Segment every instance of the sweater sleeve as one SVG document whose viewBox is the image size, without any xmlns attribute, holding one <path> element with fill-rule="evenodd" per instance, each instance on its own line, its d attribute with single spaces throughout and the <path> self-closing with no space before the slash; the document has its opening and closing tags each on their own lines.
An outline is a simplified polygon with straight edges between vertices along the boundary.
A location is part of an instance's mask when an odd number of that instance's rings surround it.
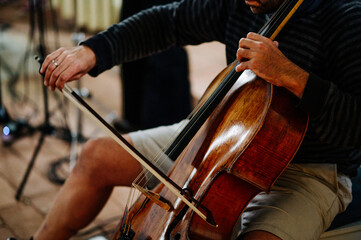
<svg viewBox="0 0 361 240">
<path fill-rule="evenodd" d="M 217 40 L 222 41 L 224 37 L 224 31 L 225 27 L 227 6 L 230 1 L 218 0 L 184 0 L 182 1 L 153 7 L 130 17 L 87 40 L 81 43 L 91 48 L 97 57 L 97 65 L 88 73 L 94 77 L 115 65 L 145 57 L 157 52 L 165 50 L 175 45 L 182 46 L 189 44 L 199 44 L 204 42 Z"/>
<path fill-rule="evenodd" d="M 334 28 L 336 32 L 333 33 L 334 38 L 330 38 L 331 46 L 328 56 L 330 60 L 328 62 L 331 72 L 326 74 L 329 79 L 325 80 L 311 73 L 299 106 L 303 110 L 310 115 L 310 123 L 321 141 L 337 146 L 356 148 L 361 150 L 361 4 L 359 4 L 343 11 L 344 17 Z"/>
</svg>

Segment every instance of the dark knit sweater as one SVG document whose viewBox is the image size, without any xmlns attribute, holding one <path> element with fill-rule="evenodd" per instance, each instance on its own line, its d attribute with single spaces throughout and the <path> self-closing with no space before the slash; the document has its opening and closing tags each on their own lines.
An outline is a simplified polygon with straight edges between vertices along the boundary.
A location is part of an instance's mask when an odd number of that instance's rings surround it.
<svg viewBox="0 0 361 240">
<path fill-rule="evenodd" d="M 293 162 L 314 163 L 336 163 L 340 172 L 353 176 L 361 161 L 361 0 L 326 0 L 314 11 L 306 14 L 301 12 L 292 18 L 276 39 L 279 43 L 280 50 L 291 60 L 305 70 L 311 74 L 298 107 L 310 115 L 310 124 L 304 140 Z M 95 76 L 117 64 L 143 57 L 168 48 L 174 45 L 198 44 L 211 41 L 220 41 L 226 45 L 227 62 L 231 63 L 236 57 L 239 39 L 246 36 L 247 32 L 258 32 L 270 15 L 254 15 L 242 0 L 185 0 L 175 3 L 151 8 L 136 15 L 83 42 L 93 50 L 97 57 L 97 66 L 89 73 Z"/>
</svg>

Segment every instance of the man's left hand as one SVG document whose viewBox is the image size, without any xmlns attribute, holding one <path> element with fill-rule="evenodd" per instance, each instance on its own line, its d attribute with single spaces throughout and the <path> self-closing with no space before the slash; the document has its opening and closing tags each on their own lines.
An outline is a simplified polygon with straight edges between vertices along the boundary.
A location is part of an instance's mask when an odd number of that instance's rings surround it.
<svg viewBox="0 0 361 240">
<path fill-rule="evenodd" d="M 252 70 L 255 74 L 271 84 L 281 87 L 284 87 L 294 94 L 299 98 L 302 98 L 303 92 L 307 82 L 309 74 L 288 59 L 278 48 L 278 42 L 274 41 L 270 39 L 255 33 L 249 33 L 246 38 L 242 38 L 239 42 L 239 47 L 237 51 L 237 58 L 240 63 L 236 67 L 236 71 L 239 72 L 248 69 Z"/>
</svg>

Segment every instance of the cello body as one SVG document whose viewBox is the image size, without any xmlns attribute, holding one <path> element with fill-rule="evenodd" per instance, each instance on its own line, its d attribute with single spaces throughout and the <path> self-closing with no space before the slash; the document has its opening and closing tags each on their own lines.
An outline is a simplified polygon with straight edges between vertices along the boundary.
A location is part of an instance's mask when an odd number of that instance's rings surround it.
<svg viewBox="0 0 361 240">
<path fill-rule="evenodd" d="M 257 77 L 253 72 L 246 70 L 236 82 L 212 113 L 178 158 L 168 175 L 176 184 L 190 192 L 205 207 L 212 212 L 217 227 L 212 226 L 188 209 L 184 203 L 166 188 L 163 184 L 159 184 L 153 191 L 169 201 L 174 208 L 167 212 L 151 201 L 147 201 L 145 196 L 140 196 L 133 206 L 130 213 L 132 217 L 131 228 L 135 232 L 134 239 L 213 239 L 231 239 L 240 216 L 250 201 L 261 191 L 269 192 L 276 179 L 281 175 L 296 153 L 302 141 L 306 131 L 308 122 L 308 116 L 294 108 L 294 97 L 284 89 L 276 87 Z M 235 62 L 222 71 L 211 84 L 204 96 L 210 94 L 228 72 L 235 67 Z M 113 240 L 120 239 L 120 229 L 113 235 Z"/>
</svg>

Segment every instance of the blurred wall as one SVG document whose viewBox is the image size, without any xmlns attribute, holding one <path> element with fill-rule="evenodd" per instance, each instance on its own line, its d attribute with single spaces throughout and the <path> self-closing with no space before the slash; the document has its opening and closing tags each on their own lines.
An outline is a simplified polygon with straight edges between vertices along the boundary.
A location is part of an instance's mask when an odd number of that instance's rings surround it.
<svg viewBox="0 0 361 240">
<path fill-rule="evenodd" d="M 94 32 L 104 30 L 111 25 L 119 21 L 119 16 L 122 3 L 122 0 L 52 0 L 53 7 L 59 11 L 61 19 L 74 19 L 75 23 L 78 28 L 84 28 L 89 31 Z"/>
</svg>

